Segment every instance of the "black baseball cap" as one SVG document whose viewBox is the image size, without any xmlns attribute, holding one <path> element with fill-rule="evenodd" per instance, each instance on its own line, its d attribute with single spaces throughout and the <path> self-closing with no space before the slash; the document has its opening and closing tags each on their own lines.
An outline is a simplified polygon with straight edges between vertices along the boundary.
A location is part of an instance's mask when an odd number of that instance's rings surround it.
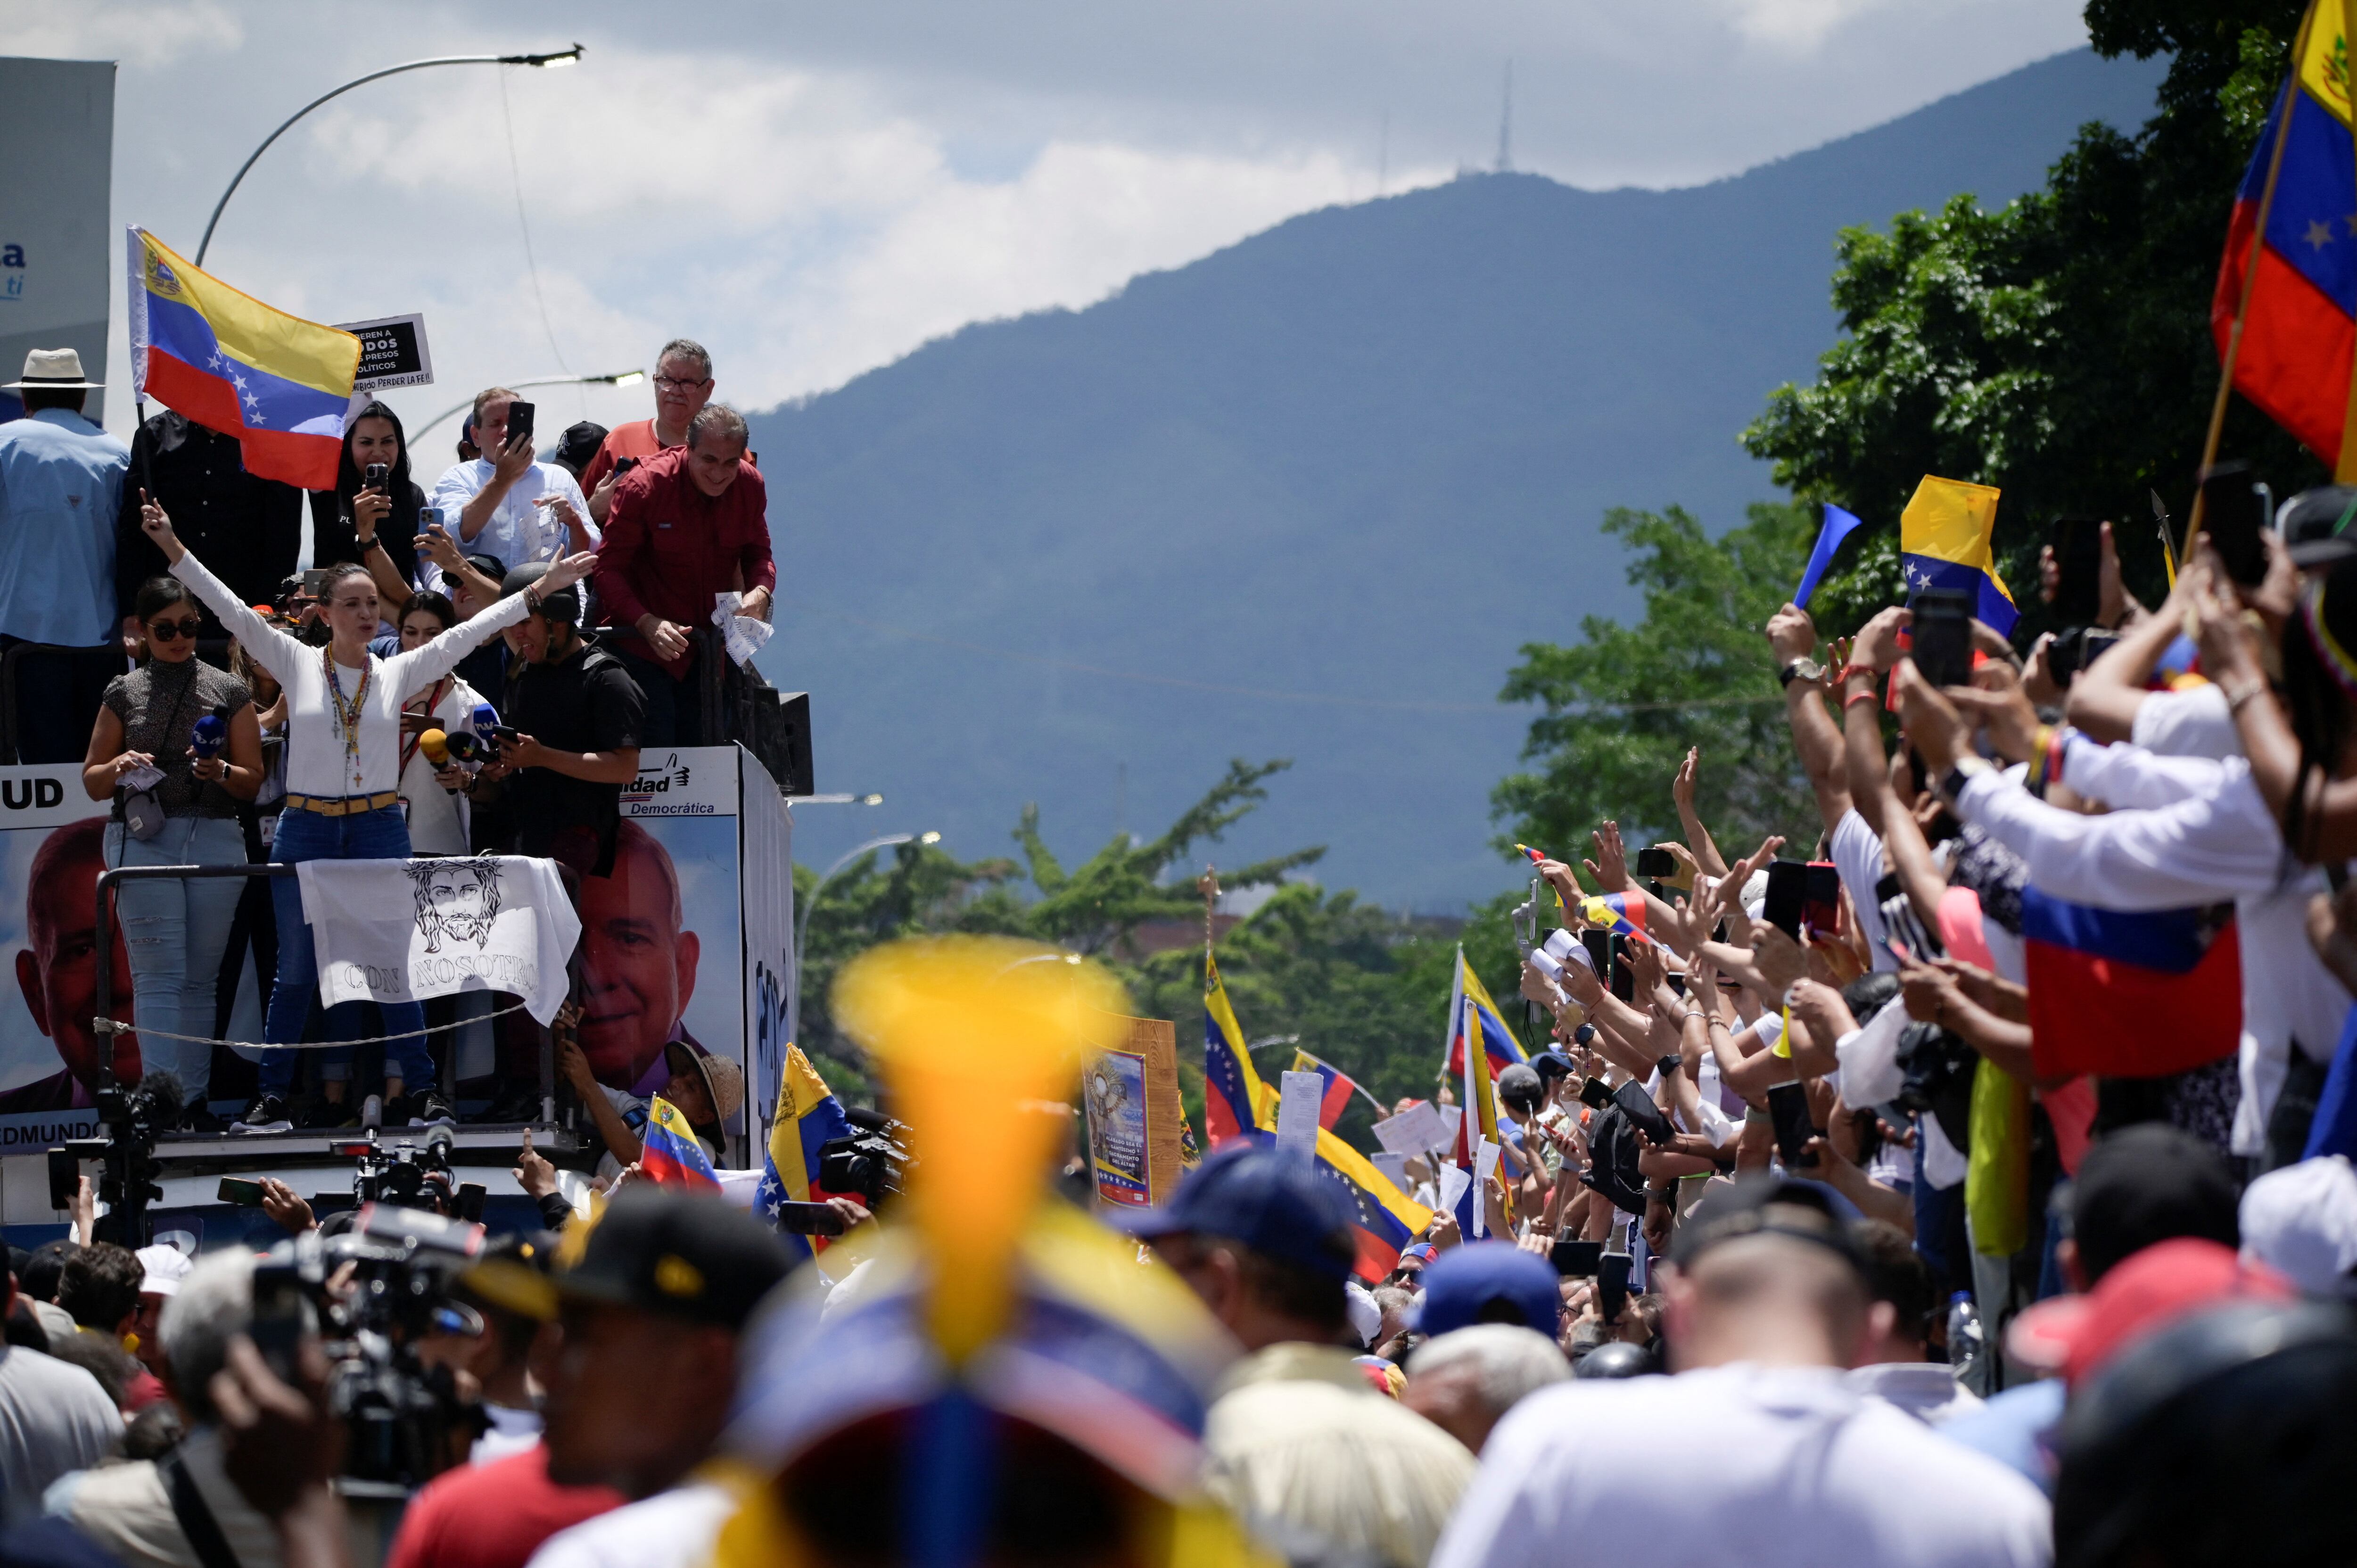
<svg viewBox="0 0 2357 1568">
<path fill-rule="evenodd" d="M 580 421 L 567 427 L 559 440 L 554 453 L 554 460 L 566 468 L 577 478 L 592 460 L 608 434 L 607 427 L 590 421 Z"/>
<path fill-rule="evenodd" d="M 1226 1237 L 1270 1258 L 1340 1280 L 1351 1274 L 1356 1254 L 1352 1230 L 1353 1214 L 1330 1182 L 1316 1175 L 1308 1161 L 1268 1145 L 1235 1143 L 1216 1152 L 1182 1183 L 1168 1206 L 1121 1218 L 1117 1222 L 1131 1234 L 1146 1240 L 1186 1233 Z"/>
<path fill-rule="evenodd" d="M 1550 1048 L 1531 1057 L 1529 1065 L 1543 1081 L 1560 1077 L 1574 1076 L 1577 1072 L 1576 1067 L 1567 1055 L 1558 1049 Z"/>
<path fill-rule="evenodd" d="M 2357 486 L 2328 485 L 2306 489 L 2285 503 L 2276 513 L 2276 524 L 2295 565 L 2304 568 L 2327 566 L 2357 556 L 2357 535 L 2349 529 L 2353 517 L 2357 519 Z"/>
<path fill-rule="evenodd" d="M 2206 1239 L 2230 1248 L 2239 1246 L 2239 1190 L 2222 1154 L 2212 1144 L 2166 1122 L 2144 1122 L 2123 1128 L 2102 1138 L 2089 1149 L 2072 1183 L 2070 1209 L 2072 1234 L 2090 1285 L 2117 1262 L 2158 1242 L 2181 1237 Z"/>
<path fill-rule="evenodd" d="M 543 594 L 536 613 L 553 622 L 577 624 L 581 618 L 581 601 L 576 586 L 568 586 L 559 591 Z M 518 566 L 508 572 L 501 580 L 500 596 L 502 599 L 522 593 L 540 582 L 549 571 L 548 564 L 535 562 Z"/>
<path fill-rule="evenodd" d="M 615 1196 L 582 1238 L 567 1231 L 544 1290 L 529 1288 L 530 1264 L 505 1258 L 488 1260 L 464 1276 L 468 1288 L 510 1310 L 546 1318 L 565 1300 L 622 1306 L 735 1329 L 740 1329 L 755 1306 L 791 1270 L 791 1261 L 775 1234 L 747 1212 L 716 1197 L 634 1184 Z"/>
</svg>

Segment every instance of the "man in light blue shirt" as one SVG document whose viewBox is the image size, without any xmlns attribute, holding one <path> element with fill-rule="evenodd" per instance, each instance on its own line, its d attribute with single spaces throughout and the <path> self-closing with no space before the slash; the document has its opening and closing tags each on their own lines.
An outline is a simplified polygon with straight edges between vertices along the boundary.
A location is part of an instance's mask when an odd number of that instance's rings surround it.
<svg viewBox="0 0 2357 1568">
<path fill-rule="evenodd" d="M 129 449 L 81 414 L 86 391 L 101 384 L 86 381 L 77 350 L 32 349 L 20 381 L 6 387 L 23 399 L 26 416 L 0 426 L 0 654 L 21 642 L 114 650 L 110 657 L 20 659 L 16 665 L 17 762 L 76 762 L 85 755 L 104 682 L 123 670 L 114 606 L 115 521 L 130 462 Z"/>
</svg>

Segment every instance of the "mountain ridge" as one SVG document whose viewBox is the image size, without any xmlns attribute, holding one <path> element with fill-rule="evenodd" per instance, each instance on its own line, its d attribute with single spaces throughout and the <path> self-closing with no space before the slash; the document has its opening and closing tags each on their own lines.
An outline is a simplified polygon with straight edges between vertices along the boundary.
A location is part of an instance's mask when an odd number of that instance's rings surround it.
<svg viewBox="0 0 2357 1568">
<path fill-rule="evenodd" d="M 1529 714 L 1492 700 L 1523 641 L 1576 637 L 1579 616 L 1633 609 L 1619 547 L 1596 532 L 1607 507 L 1684 505 L 1717 531 L 1772 489 L 1735 437 L 1777 383 L 1809 375 L 1837 326 L 1826 298 L 1836 230 L 1972 190 L 1992 206 L 2037 185 L 2083 121 L 2141 122 L 2161 68 L 2077 53 L 2051 59 L 1838 141 L 1700 186 L 1580 190 L 1534 174 L 1483 175 L 1299 215 L 1183 266 L 1141 274 L 1096 304 L 968 325 L 829 392 L 752 417 L 771 489 L 780 570 L 780 633 L 761 660 L 772 681 L 812 691 L 821 789 L 884 789 L 885 813 L 802 813 L 798 856 L 822 864 L 877 826 L 942 829 L 965 858 L 1000 853 L 1026 800 L 1061 854 L 1084 854 L 1118 830 L 1157 831 L 1235 756 L 1297 759 L 1215 859 L 1328 843 L 1323 879 L 1424 911 L 1459 908 L 1512 880 L 1488 844 L 1487 789 L 1512 764 Z"/>
</svg>

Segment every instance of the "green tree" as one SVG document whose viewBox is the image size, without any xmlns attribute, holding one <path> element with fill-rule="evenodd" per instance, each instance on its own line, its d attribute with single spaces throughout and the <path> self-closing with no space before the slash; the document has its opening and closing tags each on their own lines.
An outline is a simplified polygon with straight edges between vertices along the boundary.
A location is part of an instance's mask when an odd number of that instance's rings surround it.
<svg viewBox="0 0 2357 1568">
<path fill-rule="evenodd" d="M 2112 517 L 2134 585 L 2150 600 L 2163 579 L 2148 491 L 2167 499 L 2181 537 L 2219 369 L 2208 316 L 2231 205 L 2286 62 L 2302 6 L 2293 0 L 2094 0 L 2085 11 L 2093 46 L 2105 55 L 2172 56 L 2153 118 L 2133 137 L 2091 124 L 2051 170 L 2046 187 L 1991 213 L 1963 194 L 1934 214 L 1900 214 L 1886 231 L 1843 231 L 1832 293 L 1843 330 L 1811 385 L 1779 388 L 1743 440 L 1801 500 L 1837 500 L 1867 521 L 1845 551 L 1845 573 L 1824 589 L 1820 621 L 1846 629 L 1896 590 L 1896 519 L 1921 477 L 1931 472 L 2004 489 L 1996 538 L 2002 565 L 2035 631 L 2034 559 L 2050 519 L 2067 513 Z M 2221 451 L 2251 460 L 2284 495 L 2319 479 L 2320 466 L 2239 399 L 2230 413 Z"/>
<path fill-rule="evenodd" d="M 1630 580 L 1645 593 L 1645 618 L 1633 627 L 1590 615 L 1577 645 L 1526 644 L 1501 694 L 1503 701 L 1541 703 L 1522 755 L 1531 768 L 1508 777 L 1492 790 L 1493 813 L 1512 824 L 1503 849 L 1518 840 L 1575 862 L 1598 821 L 1617 817 L 1632 845 L 1677 833 L 1670 784 L 1688 746 L 1702 747 L 1696 807 L 1713 831 L 1746 850 L 1767 833 L 1801 832 L 1813 819 L 1812 797 L 1794 756 L 1763 627 L 1797 585 L 1816 531 L 1814 516 L 1799 507 L 1763 505 L 1751 508 L 1749 522 L 1713 541 L 1695 518 L 1675 507 L 1659 514 L 1616 509 L 1603 526 L 1632 547 Z"/>
</svg>

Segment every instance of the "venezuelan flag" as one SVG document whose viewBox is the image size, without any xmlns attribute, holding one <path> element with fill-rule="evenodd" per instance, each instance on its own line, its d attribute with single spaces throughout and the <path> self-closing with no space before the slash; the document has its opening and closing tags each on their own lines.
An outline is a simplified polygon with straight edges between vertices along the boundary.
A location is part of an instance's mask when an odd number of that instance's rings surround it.
<svg viewBox="0 0 2357 1568">
<path fill-rule="evenodd" d="M 1512 1064 L 1528 1062 L 1527 1054 L 1508 1026 L 1499 1009 L 1468 964 L 1459 947 L 1450 1009 L 1451 1029 L 1445 1070 L 1460 1074 L 1464 1069 L 1464 1043 L 1469 1031 L 1479 1031 L 1491 1079 Z"/>
<path fill-rule="evenodd" d="M 1419 1238 L 1430 1221 L 1432 1213 L 1408 1197 L 1363 1155 L 1332 1132 L 1320 1127 L 1312 1167 L 1320 1177 L 1337 1183 L 1352 1211 L 1357 1275 L 1371 1285 L 1389 1276 L 1401 1250 Z M 1241 1138 L 1274 1144 L 1278 1092 L 1260 1079 L 1244 1048 L 1243 1035 L 1214 965 L 1207 965 L 1206 1123 L 1213 1148 Z"/>
<path fill-rule="evenodd" d="M 135 225 L 128 230 L 129 334 L 135 395 L 153 397 L 198 423 L 238 439 L 248 473 L 309 489 L 333 489 L 338 473 L 343 430 L 360 357 L 360 340 L 350 333 L 302 320 L 256 301 L 190 264 Z"/>
<path fill-rule="evenodd" d="M 647 1176 L 658 1184 L 717 1193 L 720 1187 L 716 1175 L 685 1117 L 669 1101 L 657 1095 L 651 1101 L 648 1122 L 642 1133 L 642 1150 L 640 1162 Z"/>
<path fill-rule="evenodd" d="M 2094 908 L 2057 899 L 2031 886 L 2023 889 L 2021 919 L 2034 1069 L 2040 1080 L 2092 1074 L 2149 1079 L 2204 1065 L 2237 1051 L 2243 1027 L 2237 929 L 2200 908 L 2133 913 Z"/>
<path fill-rule="evenodd" d="M 823 1201 L 831 1195 L 818 1185 L 822 1151 L 826 1142 L 853 1135 L 853 1129 L 842 1107 L 799 1047 L 790 1044 L 780 1075 L 780 1090 L 766 1155 L 764 1173 L 755 1201 L 764 1216 L 775 1222 L 780 1203 Z M 813 1244 L 823 1250 L 827 1240 L 782 1231 L 781 1238 L 801 1259 L 810 1257 Z"/>
<path fill-rule="evenodd" d="M 1347 1074 L 1307 1052 L 1297 1050 L 1292 1070 L 1317 1072 L 1323 1081 L 1319 1115 L 1320 1127 L 1332 1129 L 1360 1087 Z"/>
<path fill-rule="evenodd" d="M 2341 5 L 2311 5 L 2297 37 L 2295 70 L 2279 94 L 2236 197 L 2212 306 L 2212 325 L 2222 358 L 2227 351 L 2239 309 L 2243 331 L 2233 367 L 2233 387 L 2327 462 L 2344 484 L 2357 472 L 2357 453 L 2343 445 L 2350 414 L 2353 345 L 2357 345 L 2357 146 L 2352 146 L 2351 102 Z M 2270 167 L 2276 169 L 2271 200 L 2266 190 Z M 2242 305 L 2247 275 L 2250 290 L 2247 309 Z"/>
<path fill-rule="evenodd" d="M 2019 611 L 1994 565 L 1991 540 L 2000 491 L 1995 488 L 1925 475 L 1902 514 L 1900 545 L 1903 575 L 1909 598 L 1926 589 L 1947 589 L 1975 594 L 1976 618 L 2003 636 L 2010 636 Z"/>
<path fill-rule="evenodd" d="M 1607 929 L 1610 933 L 1641 940 L 1650 940 L 1647 929 L 1648 907 L 1643 895 L 1632 892 L 1593 897 L 1583 901 L 1582 914 L 1590 926 Z"/>
</svg>

